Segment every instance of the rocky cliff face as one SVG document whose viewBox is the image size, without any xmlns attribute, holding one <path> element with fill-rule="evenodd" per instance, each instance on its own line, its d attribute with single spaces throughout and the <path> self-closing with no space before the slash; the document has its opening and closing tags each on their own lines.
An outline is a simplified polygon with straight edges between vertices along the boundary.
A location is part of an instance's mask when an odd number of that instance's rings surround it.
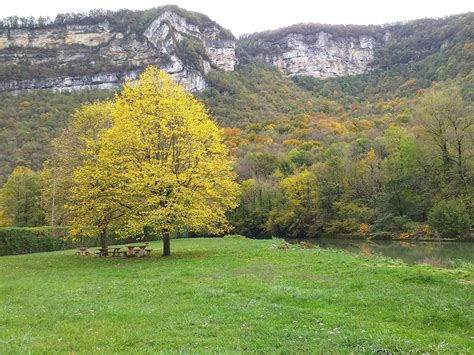
<svg viewBox="0 0 474 355">
<path fill-rule="evenodd" d="M 235 38 L 227 31 L 204 15 L 191 12 L 171 6 L 139 12 L 128 12 L 134 19 L 127 19 L 127 14 L 112 13 L 101 17 L 70 19 L 64 23 L 58 23 L 28 28 L 0 28 L 0 91 L 12 91 L 45 88 L 61 91 L 88 88 L 115 88 L 127 79 L 134 80 L 147 65 L 156 65 L 168 73 L 191 91 L 201 91 L 206 88 L 206 76 L 210 70 L 233 71 L 237 63 Z M 362 74 L 374 68 L 374 52 L 385 45 L 390 36 L 381 27 L 361 26 L 346 26 L 308 25 L 294 25 L 288 28 L 245 36 L 237 42 L 246 55 L 276 66 L 286 75 L 306 75 L 323 78 Z"/>
<path fill-rule="evenodd" d="M 114 88 L 119 86 L 127 79 L 135 79 L 147 65 L 155 65 L 166 71 L 178 81 L 192 91 L 200 91 L 206 88 L 206 75 L 212 70 L 232 71 L 239 61 L 259 60 L 277 66 L 284 75 L 306 75 L 324 79 L 334 77 L 363 74 L 373 69 L 418 61 L 456 42 L 454 36 L 472 21 L 472 14 L 466 14 L 459 22 L 449 25 L 450 19 L 421 20 L 408 23 L 382 26 L 347 26 L 312 24 L 300 24 L 274 31 L 269 31 L 243 36 L 237 42 L 232 34 L 204 15 L 190 12 L 173 6 L 135 12 L 126 10 L 91 17 L 71 15 L 62 21 L 23 28 L 19 26 L 2 26 L 0 20 L 0 91 L 15 91 L 42 88 L 57 90 L 72 90 L 86 88 Z M 445 28 L 449 29 L 433 34 L 433 28 Z M 237 58 L 236 45 L 241 56 Z"/>
<path fill-rule="evenodd" d="M 37 28 L 0 28 L 0 91 L 13 91 L 45 88 L 62 91 L 89 88 L 116 88 L 126 79 L 134 80 L 147 65 L 156 65 L 168 73 L 191 91 L 201 91 L 206 88 L 206 74 L 211 70 L 233 71 L 237 63 L 235 38 L 230 33 L 203 15 L 172 7 L 166 7 L 154 10 L 153 16 L 140 15 L 138 23 L 145 23 L 144 27 L 133 27 L 133 20 L 121 19 L 128 26 L 117 26 L 115 17 L 89 18 L 70 21 L 64 24 L 49 25 Z M 376 36 L 366 27 L 336 31 L 331 26 L 311 25 L 303 31 L 297 25 L 285 29 L 252 35 L 240 39 L 238 44 L 249 56 L 277 66 L 285 75 L 308 75 L 320 78 L 325 78 L 366 73 L 374 67 L 374 51 L 386 41 L 385 37 Z"/>
<path fill-rule="evenodd" d="M 154 49 L 169 58 L 169 62 L 161 67 L 178 81 L 193 91 L 202 91 L 206 86 L 204 75 L 214 68 L 229 71 L 233 70 L 236 63 L 235 50 L 235 41 L 221 38 L 221 31 L 215 26 L 209 27 L 201 31 L 198 26 L 187 22 L 185 18 L 172 11 L 166 11 L 150 24 L 144 34 L 148 41 Z M 182 57 L 177 50 L 184 41 L 190 38 L 196 40 L 204 46 L 205 54 L 198 58 L 198 62 L 193 63 L 195 68 L 190 67 L 185 64 L 187 52 Z"/>
<path fill-rule="evenodd" d="M 350 36 L 337 36 L 325 31 L 319 31 L 314 33 L 305 34 L 301 33 L 288 33 L 279 38 L 269 40 L 257 38 L 252 44 L 254 57 L 276 66 L 286 75 L 306 75 L 321 78 L 326 78 L 362 74 L 367 72 L 373 68 L 375 46 L 380 45 L 373 36 L 368 35 Z"/>
<path fill-rule="evenodd" d="M 131 71 L 127 72 L 107 73 L 105 72 L 91 75 L 71 76 L 56 77 L 52 78 L 19 80 L 6 80 L 0 81 L 0 92 L 5 91 L 15 92 L 22 91 L 30 91 L 36 89 L 49 89 L 57 92 L 86 89 L 106 89 L 111 90 L 119 88 L 125 80 L 136 80 L 138 77 L 141 71 Z"/>
<path fill-rule="evenodd" d="M 222 28 L 216 25 L 199 26 L 189 21 L 186 17 L 171 9 L 162 11 L 140 34 L 130 30 L 120 31 L 114 28 L 106 21 L 90 25 L 78 25 L 49 26 L 37 29 L 0 29 L 0 74 L 0 91 L 10 91 L 41 88 L 50 88 L 58 90 L 70 90 L 95 87 L 102 88 L 112 88 L 118 86 L 126 79 L 135 79 L 146 65 L 156 65 L 168 72 L 179 82 L 192 91 L 201 91 L 206 87 L 205 74 L 213 69 L 233 70 L 236 62 L 235 51 L 235 40 L 224 33 Z M 20 74 L 31 73 L 30 77 L 25 78 L 13 74 L 20 69 Z"/>
</svg>

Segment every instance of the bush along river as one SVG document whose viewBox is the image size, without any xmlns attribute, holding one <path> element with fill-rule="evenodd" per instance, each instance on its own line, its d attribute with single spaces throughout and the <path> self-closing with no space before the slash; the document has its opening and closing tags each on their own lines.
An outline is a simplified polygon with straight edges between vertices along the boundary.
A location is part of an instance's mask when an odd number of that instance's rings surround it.
<svg viewBox="0 0 474 355">
<path fill-rule="evenodd" d="M 314 245 L 323 248 L 341 249 L 367 256 L 383 256 L 401 260 L 407 263 L 412 264 L 424 263 L 436 266 L 455 266 L 462 262 L 474 263 L 474 243 L 463 241 L 411 241 L 389 240 L 350 239 L 334 238 L 306 238 L 304 239 L 286 239 L 287 242 L 291 244 L 304 242 L 310 245 Z"/>
</svg>

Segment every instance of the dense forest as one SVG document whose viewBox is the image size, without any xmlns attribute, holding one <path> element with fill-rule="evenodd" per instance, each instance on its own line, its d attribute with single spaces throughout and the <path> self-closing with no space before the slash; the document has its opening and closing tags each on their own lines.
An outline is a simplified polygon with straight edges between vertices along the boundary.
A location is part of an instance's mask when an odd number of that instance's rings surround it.
<svg viewBox="0 0 474 355">
<path fill-rule="evenodd" d="M 425 20 L 389 25 L 394 39 L 376 57 L 379 69 L 363 75 L 323 80 L 310 77 L 285 77 L 275 68 L 256 61 L 249 55 L 256 34 L 241 38 L 237 49 L 240 64 L 234 72 L 211 71 L 207 76 L 208 88 L 197 96 L 209 109 L 212 116 L 223 128 L 224 139 L 233 157 L 242 190 L 239 207 L 229 215 L 235 233 L 256 237 L 276 235 L 294 237 L 315 236 L 325 233 L 365 233 L 391 232 L 407 238 L 419 236 L 437 236 L 453 237 L 472 226 L 474 207 L 474 107 L 474 51 L 472 13 L 441 21 Z M 23 226 L 51 224 L 52 193 L 50 176 L 43 171 L 45 161 L 51 158 L 52 140 L 60 135 L 70 119 L 71 114 L 84 103 L 111 97 L 114 93 L 106 91 L 88 91 L 61 93 L 43 91 L 18 95 L 2 94 L 0 110 L 0 185 L 5 184 L 0 193 L 3 210 L 0 214 L 0 223 Z M 261 38 L 270 38 L 282 33 L 260 33 Z M 358 29 L 334 27 L 334 31 L 354 31 Z M 55 219 L 67 225 L 67 215 Z M 301 31 L 315 30 L 310 26 L 300 26 Z M 12 20 L 3 27 L 20 26 Z"/>
<path fill-rule="evenodd" d="M 216 117 L 227 126 L 225 133 L 228 144 L 237 161 L 237 170 L 242 180 L 243 192 L 241 203 L 232 218 L 236 230 L 246 235 L 259 236 L 266 235 L 313 236 L 326 232 L 337 232 L 341 233 L 377 231 L 399 232 L 408 237 L 433 233 L 427 222 L 431 217 L 433 227 L 438 222 L 447 228 L 444 235 L 454 235 L 460 231 L 453 226 L 439 215 L 448 210 L 457 215 L 462 230 L 468 228 L 472 214 L 473 172 L 473 109 L 468 87 L 473 83 L 464 77 L 430 85 L 424 89 L 406 90 L 404 95 L 384 91 L 384 85 L 380 85 L 378 95 L 371 96 L 366 93 L 361 100 L 349 89 L 330 92 L 324 87 L 337 86 L 342 82 L 359 81 L 360 77 L 334 79 L 322 82 L 315 79 L 294 79 L 298 85 L 301 81 L 319 83 L 322 88 L 312 87 L 298 95 L 298 87 L 289 79 L 281 78 L 275 70 L 264 66 L 255 65 L 246 67 L 247 73 L 218 74 L 212 89 L 203 94 L 203 98 L 213 110 Z M 238 111 L 229 103 L 246 102 Z M 266 85 L 262 78 L 277 77 L 267 81 L 281 85 Z M 417 79 L 412 79 L 405 86 L 413 86 Z M 371 73 L 365 77 L 377 77 L 380 73 Z M 284 86 L 279 80 L 288 81 Z M 238 117 L 247 118 L 243 123 Z M 275 109 L 279 114 L 270 114 Z"/>
</svg>

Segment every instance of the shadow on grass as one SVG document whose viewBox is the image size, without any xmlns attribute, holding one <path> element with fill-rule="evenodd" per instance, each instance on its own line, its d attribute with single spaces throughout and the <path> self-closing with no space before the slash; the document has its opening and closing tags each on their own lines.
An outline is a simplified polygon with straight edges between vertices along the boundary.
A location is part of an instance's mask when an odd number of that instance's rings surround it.
<svg viewBox="0 0 474 355">
<path fill-rule="evenodd" d="M 140 257 L 126 257 L 122 256 L 114 257 L 110 256 L 104 257 L 100 257 L 96 255 L 82 256 L 75 255 L 74 253 L 68 254 L 64 254 L 62 255 L 71 259 L 71 260 L 83 262 L 92 262 L 96 265 L 96 261 L 103 263 L 112 263 L 116 264 L 129 263 L 138 263 L 161 262 L 166 262 L 175 260 L 192 259 L 207 259 L 209 256 L 209 251 L 201 249 L 194 249 L 192 250 L 178 250 L 174 252 L 169 256 L 164 257 L 161 250 L 154 250 L 151 255 Z"/>
</svg>

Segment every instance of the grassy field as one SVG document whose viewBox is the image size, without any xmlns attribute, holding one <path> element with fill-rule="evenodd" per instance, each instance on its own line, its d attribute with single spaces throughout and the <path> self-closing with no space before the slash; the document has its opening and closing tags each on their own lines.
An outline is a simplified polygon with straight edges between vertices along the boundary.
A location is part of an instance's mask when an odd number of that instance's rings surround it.
<svg viewBox="0 0 474 355">
<path fill-rule="evenodd" d="M 472 265 L 450 270 L 428 266 L 409 266 L 397 261 L 351 255 L 341 251 L 310 249 L 272 250 L 272 241 L 228 239 L 182 239 L 172 241 L 172 256 L 164 259 L 158 255 L 159 242 L 151 243 L 156 255 L 149 258 L 129 259 L 74 256 L 72 251 L 0 257 L 0 353 L 103 352 L 223 352 L 314 352 L 318 353 L 355 352 L 474 352 L 473 310 L 474 286 Z"/>
</svg>

